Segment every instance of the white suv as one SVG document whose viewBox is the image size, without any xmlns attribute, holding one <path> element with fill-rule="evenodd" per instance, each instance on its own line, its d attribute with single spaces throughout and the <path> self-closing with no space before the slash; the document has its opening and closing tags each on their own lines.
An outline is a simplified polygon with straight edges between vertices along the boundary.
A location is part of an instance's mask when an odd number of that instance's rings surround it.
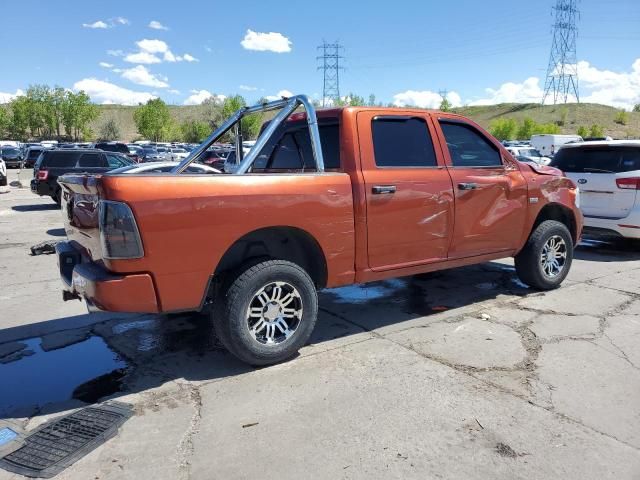
<svg viewBox="0 0 640 480">
<path fill-rule="evenodd" d="M 640 141 L 594 141 L 564 145 L 556 154 L 550 165 L 561 170 L 578 185 L 580 192 L 580 207 L 584 216 L 585 232 L 590 229 L 604 233 L 612 233 L 628 238 L 640 239 Z"/>
</svg>

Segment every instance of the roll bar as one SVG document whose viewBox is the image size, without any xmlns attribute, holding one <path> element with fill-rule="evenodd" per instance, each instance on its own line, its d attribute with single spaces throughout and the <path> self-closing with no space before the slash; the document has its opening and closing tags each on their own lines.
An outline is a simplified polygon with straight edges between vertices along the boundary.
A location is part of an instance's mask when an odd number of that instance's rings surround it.
<svg viewBox="0 0 640 480">
<path fill-rule="evenodd" d="M 277 129 L 299 106 L 303 106 L 306 112 L 312 150 L 317 171 L 324 172 L 324 163 L 317 120 L 316 111 L 305 95 L 297 95 L 291 97 L 247 107 L 238 110 L 229 118 L 183 160 L 171 170 L 171 173 L 181 173 L 194 161 L 201 157 L 204 152 L 216 141 L 237 124 L 239 132 L 239 123 L 244 116 L 254 113 L 282 109 L 259 136 L 247 156 L 243 158 L 241 142 L 235 142 L 236 158 L 242 159 L 234 174 L 239 175 L 245 174 L 253 164 L 260 152 Z"/>
</svg>

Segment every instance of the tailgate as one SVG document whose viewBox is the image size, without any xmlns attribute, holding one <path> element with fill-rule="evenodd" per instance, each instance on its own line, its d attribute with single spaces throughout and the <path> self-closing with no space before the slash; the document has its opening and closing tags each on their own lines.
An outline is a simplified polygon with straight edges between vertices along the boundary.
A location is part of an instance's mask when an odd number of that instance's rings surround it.
<svg viewBox="0 0 640 480">
<path fill-rule="evenodd" d="M 634 206 L 636 198 L 636 189 L 623 189 L 619 188 L 616 182 L 618 178 L 625 175 L 610 173 L 589 173 L 591 172 L 578 173 L 566 172 L 566 175 L 576 183 L 580 189 L 580 195 L 581 209 L 585 216 L 613 219 L 621 219 L 627 217 Z"/>
<path fill-rule="evenodd" d="M 67 237 L 77 247 L 91 260 L 100 260 L 102 256 L 98 223 L 98 206 L 100 187 L 100 176 L 81 174 L 79 175 L 65 175 L 59 178 L 58 182 L 62 188 L 61 209 Z"/>
</svg>

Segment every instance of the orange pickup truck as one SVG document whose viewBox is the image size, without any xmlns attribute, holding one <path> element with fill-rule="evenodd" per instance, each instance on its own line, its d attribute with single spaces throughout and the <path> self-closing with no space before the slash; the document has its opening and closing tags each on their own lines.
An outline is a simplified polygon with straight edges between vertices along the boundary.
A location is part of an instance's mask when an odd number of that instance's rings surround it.
<svg viewBox="0 0 640 480">
<path fill-rule="evenodd" d="M 62 207 L 68 241 L 59 243 L 57 249 L 64 299 L 85 298 L 90 310 L 162 313 L 210 310 L 217 336 L 232 353 L 249 364 L 264 365 L 281 361 L 295 354 L 307 342 L 316 321 L 318 306 L 316 290 L 467 265 L 513 256 L 520 280 L 537 289 L 557 288 L 568 273 L 582 226 L 577 187 L 557 169 L 517 162 L 502 145 L 472 121 L 450 113 L 412 109 L 353 107 L 315 111 L 305 96 L 301 95 L 239 110 L 169 173 L 69 175 L 58 180 L 63 190 Z M 189 168 L 219 137 L 236 128 L 236 163 L 228 166 L 229 172 L 198 174 Z M 245 115 L 268 110 L 280 110 L 264 127 L 253 148 L 244 157 L 239 125 Z"/>
</svg>

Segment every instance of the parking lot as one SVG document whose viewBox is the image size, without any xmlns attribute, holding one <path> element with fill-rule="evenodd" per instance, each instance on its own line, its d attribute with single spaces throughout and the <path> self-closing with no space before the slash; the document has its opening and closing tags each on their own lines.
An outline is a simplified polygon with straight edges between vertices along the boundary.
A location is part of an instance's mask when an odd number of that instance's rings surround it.
<svg viewBox="0 0 640 480">
<path fill-rule="evenodd" d="M 324 291 L 320 295 L 320 318 L 310 343 L 295 360 L 258 370 L 241 363 L 219 346 L 206 317 L 185 314 L 167 317 L 150 315 L 88 314 L 82 302 L 62 302 L 55 255 L 29 255 L 32 244 L 65 238 L 60 214 L 52 200 L 35 196 L 28 188 L 29 170 L 19 173 L 25 188 L 7 187 L 0 195 L 1 314 L 0 329 L 0 418 L 29 431 L 48 420 L 85 405 L 110 399 L 131 404 L 135 412 L 116 436 L 64 471 L 58 478 L 88 479 L 131 478 L 527 478 L 640 479 L 640 249 L 591 239 L 580 243 L 571 272 L 561 289 L 545 293 L 534 292 L 518 281 L 510 260 L 424 275 Z M 23 477 L 0 470 L 0 479 Z M 9 181 L 16 181 L 18 170 L 9 170 Z"/>
</svg>

